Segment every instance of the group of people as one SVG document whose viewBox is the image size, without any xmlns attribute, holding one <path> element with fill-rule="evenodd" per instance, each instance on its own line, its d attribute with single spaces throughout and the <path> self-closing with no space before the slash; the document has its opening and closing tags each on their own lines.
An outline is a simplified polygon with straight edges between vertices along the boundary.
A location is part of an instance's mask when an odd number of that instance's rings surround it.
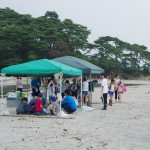
<svg viewBox="0 0 150 150">
<path fill-rule="evenodd" d="M 60 88 L 56 81 L 51 77 L 47 78 L 43 78 L 41 79 L 36 77 L 32 78 L 31 85 L 33 98 L 28 102 L 28 100 L 26 97 L 22 98 L 20 103 L 17 108 L 16 111 L 17 114 L 32 114 L 43 115 L 47 115 L 48 112 L 44 110 L 49 110 L 49 111 L 52 115 L 56 115 L 58 114 L 60 110 L 60 106 L 64 111 L 68 113 L 72 113 L 76 111 L 77 109 L 77 101 L 81 101 L 82 105 L 86 105 L 89 106 L 89 102 L 91 102 L 91 100 L 89 100 L 89 96 L 92 91 L 91 89 L 92 85 L 90 82 L 88 82 L 86 77 L 84 76 L 82 79 L 82 86 L 80 81 L 77 82 L 76 78 L 73 79 L 71 85 L 68 79 L 63 83 L 62 84 L 62 91 L 61 95 L 62 97 L 62 101 L 58 101 L 58 99 L 57 95 L 60 91 Z M 109 105 L 112 106 L 114 93 L 115 95 L 115 101 L 121 103 L 122 99 L 121 98 L 122 93 L 124 92 L 123 87 L 123 85 L 118 74 L 115 75 L 115 78 L 112 79 L 108 87 L 108 78 L 106 74 L 101 74 L 102 80 L 101 87 L 101 98 L 104 105 L 103 110 L 107 110 L 107 103 L 108 93 L 110 98 L 109 101 Z M 22 92 L 23 87 L 21 77 L 17 77 L 16 87 L 18 91 Z M 81 95 L 81 91 L 82 93 L 82 98 Z"/>
<path fill-rule="evenodd" d="M 59 113 L 60 109 L 59 103 L 56 98 L 56 96 L 51 96 L 49 103 L 45 98 L 43 98 L 43 93 L 39 93 L 38 96 L 33 96 L 35 97 L 28 102 L 28 99 L 26 97 L 22 98 L 17 108 L 16 109 L 16 113 L 19 114 L 30 114 L 43 115 L 47 115 L 48 112 L 47 111 L 49 111 L 50 114 L 51 112 L 51 115 L 57 115 Z M 64 111 L 69 114 L 75 112 L 77 109 L 77 105 L 74 99 L 70 94 L 70 92 L 69 90 L 65 90 L 64 93 L 65 98 L 61 101 L 61 106 Z M 45 109 L 47 109 L 47 110 L 46 112 Z"/>
<path fill-rule="evenodd" d="M 101 90 L 101 98 L 104 105 L 103 109 L 101 110 L 107 110 L 107 99 L 108 93 L 110 97 L 109 101 L 109 105 L 112 106 L 113 101 L 113 97 L 115 94 L 115 101 L 117 104 L 117 102 L 121 103 L 122 101 L 121 95 L 125 92 L 124 86 L 126 85 L 122 84 L 121 80 L 118 73 L 117 75 L 116 73 L 115 78 L 111 79 L 111 81 L 108 87 L 108 79 L 107 75 L 103 73 L 104 74 L 101 74 L 102 81 L 101 86 L 102 87 Z"/>
<path fill-rule="evenodd" d="M 72 113 L 76 111 L 77 109 L 77 104 L 74 98 L 73 97 L 77 95 L 75 91 L 74 92 L 71 92 L 69 88 L 64 89 L 64 90 L 62 93 L 62 99 L 61 103 L 60 105 L 60 100 L 59 102 L 56 94 L 60 92 L 59 87 L 52 77 L 47 78 L 43 79 L 42 77 L 42 79 L 34 77 L 31 82 L 32 93 L 32 97 L 33 97 L 28 103 L 28 99 L 26 97 L 22 98 L 17 108 L 16 109 L 16 113 L 19 114 L 32 114 L 43 115 L 47 115 L 47 113 L 51 113 L 52 115 L 56 115 L 59 113 L 60 109 L 60 106 L 61 104 L 62 109 L 67 113 Z M 16 83 L 16 85 L 16 89 L 20 91 L 21 92 L 23 91 L 19 89 L 18 88 Z M 17 84 L 18 82 L 18 80 L 22 77 L 18 77 L 17 80 Z M 75 85 L 75 81 L 71 84 L 74 85 Z M 72 91 L 74 90 L 73 86 L 72 88 L 71 86 Z M 73 96 L 71 95 L 74 94 L 76 94 Z"/>
<path fill-rule="evenodd" d="M 73 81 L 71 85 L 69 82 L 69 80 L 67 80 L 63 83 L 62 88 L 62 99 L 64 95 L 64 90 L 68 89 L 73 97 L 81 104 L 81 102 L 83 106 L 84 105 L 91 106 L 92 100 L 91 96 L 90 98 L 92 92 L 94 92 L 94 84 L 91 80 L 91 82 L 88 81 L 86 76 L 83 76 L 82 79 L 82 85 L 81 87 L 81 83 L 80 79 L 78 82 L 75 78 L 71 81 Z M 82 98 L 81 95 L 81 91 L 82 93 Z"/>
<path fill-rule="evenodd" d="M 40 114 L 47 114 L 43 111 L 49 109 L 51 114 L 57 114 L 59 111 L 60 101 L 58 101 L 58 99 L 57 94 L 60 93 L 60 88 L 53 76 L 50 77 L 46 78 L 44 78 L 32 77 L 31 84 L 32 93 L 31 94 L 33 98 L 28 102 L 27 98 L 26 97 L 22 99 L 16 110 L 18 115 L 19 114 L 21 113 L 26 114 L 35 114 L 33 113 Z M 71 84 L 69 80 L 65 80 L 62 84 L 61 91 L 62 100 L 61 101 L 61 105 L 62 109 L 68 113 L 72 113 L 76 111 L 77 109 L 77 105 L 80 105 L 82 102 L 82 105 L 87 105 L 92 102 L 88 99 L 88 96 L 91 90 L 90 83 L 91 82 L 88 82 L 86 77 L 84 76 L 82 79 L 82 86 L 81 84 L 81 80 L 77 81 L 74 77 L 72 81 Z M 16 85 L 16 89 L 22 92 L 23 87 L 21 77 L 17 77 Z M 81 91 L 82 93 L 82 98 L 81 95 Z"/>
</svg>

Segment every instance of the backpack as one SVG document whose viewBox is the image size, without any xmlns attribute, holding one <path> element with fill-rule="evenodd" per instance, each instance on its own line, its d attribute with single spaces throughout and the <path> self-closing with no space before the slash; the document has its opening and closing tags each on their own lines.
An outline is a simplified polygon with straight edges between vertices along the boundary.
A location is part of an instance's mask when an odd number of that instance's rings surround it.
<svg viewBox="0 0 150 150">
<path fill-rule="evenodd" d="M 123 84 L 122 85 L 123 92 L 126 92 L 127 90 L 126 86 L 127 85 Z"/>
</svg>

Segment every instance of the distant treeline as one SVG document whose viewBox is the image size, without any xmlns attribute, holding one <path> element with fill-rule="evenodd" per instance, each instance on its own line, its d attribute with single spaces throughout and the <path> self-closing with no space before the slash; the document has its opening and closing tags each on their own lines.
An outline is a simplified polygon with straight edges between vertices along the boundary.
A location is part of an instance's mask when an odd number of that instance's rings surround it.
<svg viewBox="0 0 150 150">
<path fill-rule="evenodd" d="M 91 31 L 87 29 L 87 27 L 74 23 L 71 19 L 60 20 L 58 15 L 56 12 L 48 11 L 42 16 L 35 18 L 28 14 L 20 14 L 9 8 L 1 9 L 0 10 L 0 68 L 33 60 L 46 58 L 47 59 L 52 59 L 61 56 L 69 55 L 77 57 L 83 59 L 92 63 L 104 69 L 106 73 L 111 74 L 119 73 L 125 78 L 136 77 L 142 74 L 145 75 L 150 75 L 150 53 L 144 45 L 132 44 L 122 41 L 115 37 L 106 36 L 104 37 L 100 37 L 91 43 L 88 42 L 88 37 L 91 33 Z M 95 51 L 97 54 L 90 55 L 90 51 Z"/>
</svg>

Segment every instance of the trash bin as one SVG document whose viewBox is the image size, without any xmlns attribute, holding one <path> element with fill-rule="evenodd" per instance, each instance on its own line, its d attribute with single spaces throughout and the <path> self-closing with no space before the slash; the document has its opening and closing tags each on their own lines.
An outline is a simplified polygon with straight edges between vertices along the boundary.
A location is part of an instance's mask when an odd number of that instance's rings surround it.
<svg viewBox="0 0 150 150">
<path fill-rule="evenodd" d="M 7 107 L 17 107 L 20 101 L 20 98 L 16 97 L 18 98 L 13 98 L 7 97 Z"/>
<path fill-rule="evenodd" d="M 10 92 L 8 93 L 7 102 L 7 107 L 17 107 L 20 101 L 20 98 L 16 96 L 18 95 L 14 92 Z"/>
</svg>

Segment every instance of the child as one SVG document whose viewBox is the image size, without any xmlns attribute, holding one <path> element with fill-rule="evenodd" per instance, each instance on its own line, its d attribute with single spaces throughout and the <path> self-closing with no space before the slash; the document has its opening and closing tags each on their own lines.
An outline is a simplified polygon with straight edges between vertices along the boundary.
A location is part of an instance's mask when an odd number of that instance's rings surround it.
<svg viewBox="0 0 150 150">
<path fill-rule="evenodd" d="M 41 93 L 40 93 L 39 92 L 38 97 L 36 100 L 36 105 L 35 106 L 36 110 L 36 114 L 39 115 L 47 115 L 47 113 L 43 110 L 42 103 L 42 98 L 43 94 Z"/>
<path fill-rule="evenodd" d="M 82 103 L 85 105 L 87 105 L 87 99 L 89 92 L 88 94 L 89 90 L 89 84 L 86 77 L 84 76 L 82 79 Z"/>
<path fill-rule="evenodd" d="M 35 114 L 35 109 L 36 99 L 39 97 L 35 96 L 34 95 L 33 100 L 32 98 L 28 104 L 27 104 L 26 108 L 27 114 Z"/>
<path fill-rule="evenodd" d="M 117 90 L 118 94 L 118 102 L 121 103 L 121 95 L 123 92 L 123 83 L 122 85 L 121 80 L 118 84 L 118 92 Z"/>
<path fill-rule="evenodd" d="M 25 96 L 24 98 L 22 98 L 17 108 L 16 109 L 16 113 L 19 114 L 26 114 L 26 108 L 28 100 Z"/>
<path fill-rule="evenodd" d="M 56 99 L 56 96 L 51 96 L 50 107 L 50 111 L 52 115 L 57 115 L 57 114 L 60 110 L 59 104 L 58 103 Z"/>
<path fill-rule="evenodd" d="M 112 79 L 109 87 L 109 91 L 108 92 L 110 96 L 109 105 L 112 106 L 112 102 L 113 96 L 115 89 L 115 81 L 116 80 Z"/>
</svg>

